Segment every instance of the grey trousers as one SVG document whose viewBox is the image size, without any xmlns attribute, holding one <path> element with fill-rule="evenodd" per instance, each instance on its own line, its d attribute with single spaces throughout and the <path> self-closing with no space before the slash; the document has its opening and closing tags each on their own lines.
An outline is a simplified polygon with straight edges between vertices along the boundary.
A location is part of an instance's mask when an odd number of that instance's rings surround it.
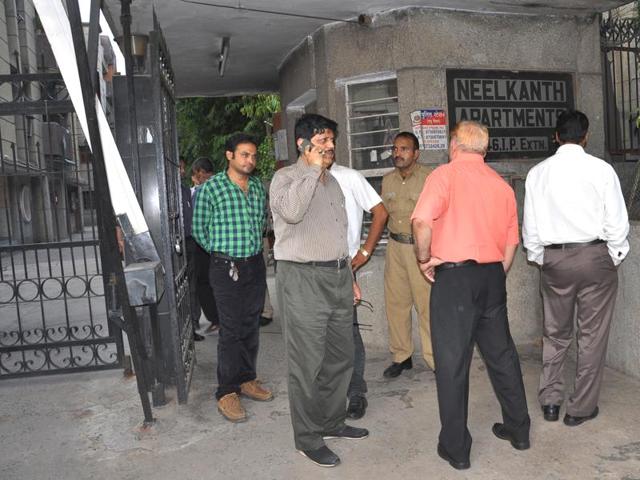
<svg viewBox="0 0 640 480">
<path fill-rule="evenodd" d="M 353 335 L 353 296 L 351 270 L 347 267 L 340 270 L 334 267 L 320 267 L 278 260 L 276 279 L 278 305 L 284 328 L 288 370 L 288 391 L 295 446 L 299 450 L 317 449 L 325 444 L 321 433 L 339 430 L 343 426 L 346 415 L 346 395 L 351 376 L 354 356 Z"/>
<path fill-rule="evenodd" d="M 543 265 L 541 271 L 541 286 L 544 313 L 543 336 L 543 363 L 538 398 L 541 405 L 562 404 L 564 399 L 564 370 L 566 355 L 573 338 L 574 314 L 577 320 L 577 341 L 578 355 L 574 390 L 568 398 L 566 412 L 573 416 L 586 416 L 591 414 L 597 405 L 600 391 L 609 333 L 616 297 L 618 282 L 617 269 L 609 256 L 607 246 L 602 244 L 566 249 L 545 249 Z"/>
</svg>

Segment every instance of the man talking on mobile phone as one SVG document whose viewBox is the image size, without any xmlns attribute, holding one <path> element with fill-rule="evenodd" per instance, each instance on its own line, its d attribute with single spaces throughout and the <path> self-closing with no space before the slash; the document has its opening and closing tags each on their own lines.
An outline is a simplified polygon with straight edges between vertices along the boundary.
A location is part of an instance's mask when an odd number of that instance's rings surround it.
<svg viewBox="0 0 640 480">
<path fill-rule="evenodd" d="M 295 445 L 299 452 L 319 466 L 334 467 L 340 463 L 340 458 L 325 445 L 325 438 L 363 439 L 368 436 L 368 430 L 345 425 L 347 392 L 353 368 L 354 350 L 352 324 L 354 299 L 359 299 L 359 291 L 354 285 L 347 240 L 347 216 L 344 197 L 339 184 L 327 168 L 332 164 L 337 125 L 334 121 L 316 114 L 304 114 L 296 123 L 294 131 L 299 158 L 296 163 L 275 173 L 270 190 L 275 235 L 274 256 L 277 261 L 276 286 L 279 307 L 284 325 L 288 367 L 288 390 Z"/>
</svg>

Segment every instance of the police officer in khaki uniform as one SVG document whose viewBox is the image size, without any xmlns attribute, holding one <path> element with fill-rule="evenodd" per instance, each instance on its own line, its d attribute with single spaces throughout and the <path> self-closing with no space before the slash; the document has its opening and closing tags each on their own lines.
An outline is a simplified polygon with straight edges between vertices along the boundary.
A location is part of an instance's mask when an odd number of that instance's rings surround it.
<svg viewBox="0 0 640 480">
<path fill-rule="evenodd" d="M 390 350 L 393 356 L 392 364 L 384 371 L 384 378 L 395 378 L 405 370 L 411 369 L 413 348 L 411 311 L 413 305 L 418 315 L 423 357 L 430 368 L 435 370 L 430 335 L 429 302 L 430 286 L 418 267 L 414 249 L 410 218 L 427 176 L 433 170 L 417 163 L 419 155 L 419 143 L 417 137 L 409 132 L 401 132 L 394 138 L 393 155 L 395 169 L 384 176 L 382 184 L 382 198 L 389 215 L 388 228 L 391 235 L 387 249 L 384 280 L 386 311 L 389 329 Z"/>
</svg>

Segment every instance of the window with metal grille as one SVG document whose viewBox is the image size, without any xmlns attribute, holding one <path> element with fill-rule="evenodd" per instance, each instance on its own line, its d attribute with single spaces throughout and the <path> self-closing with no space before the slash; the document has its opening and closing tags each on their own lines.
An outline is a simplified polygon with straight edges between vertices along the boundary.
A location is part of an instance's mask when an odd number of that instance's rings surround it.
<svg viewBox="0 0 640 480">
<path fill-rule="evenodd" d="M 398 97 L 397 80 L 393 77 L 367 82 L 360 82 L 347 84 L 346 91 L 350 164 L 352 168 L 359 170 L 377 170 L 393 167 L 391 152 L 393 140 L 399 129 Z"/>
</svg>

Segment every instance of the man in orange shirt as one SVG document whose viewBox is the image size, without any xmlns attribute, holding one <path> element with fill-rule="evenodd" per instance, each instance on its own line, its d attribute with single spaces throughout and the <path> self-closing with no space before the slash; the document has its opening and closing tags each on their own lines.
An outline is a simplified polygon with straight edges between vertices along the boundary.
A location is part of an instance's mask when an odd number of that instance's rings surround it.
<svg viewBox="0 0 640 480">
<path fill-rule="evenodd" d="M 505 280 L 519 242 L 516 203 L 513 190 L 496 172 L 484 163 L 489 138 L 487 128 L 479 123 L 463 121 L 451 131 L 450 162 L 439 167 L 428 177 L 412 216 L 417 258 L 423 273 L 433 283 L 430 304 L 431 327 L 441 425 L 438 448 L 438 454 L 456 469 L 470 468 L 469 458 L 472 439 L 467 427 L 469 373 L 474 344 L 478 345 L 502 410 L 503 423 L 493 424 L 493 433 L 500 439 L 508 440 L 516 450 L 528 449 L 530 423 L 519 360 L 508 326 Z"/>
</svg>

